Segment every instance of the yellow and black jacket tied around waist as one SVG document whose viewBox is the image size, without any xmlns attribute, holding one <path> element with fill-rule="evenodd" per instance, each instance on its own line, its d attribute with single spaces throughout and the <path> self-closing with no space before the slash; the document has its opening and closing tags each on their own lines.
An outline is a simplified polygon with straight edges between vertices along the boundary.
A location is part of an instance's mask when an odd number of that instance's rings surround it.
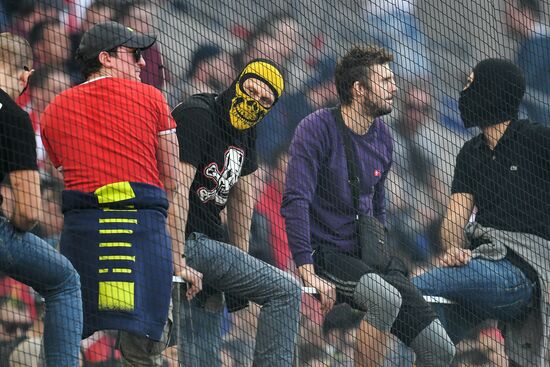
<svg viewBox="0 0 550 367">
<path fill-rule="evenodd" d="M 166 225 L 168 202 L 164 191 L 158 187 L 141 183 L 119 182 L 104 186 L 91 193 L 69 190 L 63 191 L 63 212 L 65 221 L 61 239 L 61 252 L 73 263 L 81 278 L 84 315 L 84 338 L 99 330 L 112 329 L 124 330 L 156 340 L 160 340 L 167 317 L 170 299 L 172 272 L 171 244 Z"/>
</svg>

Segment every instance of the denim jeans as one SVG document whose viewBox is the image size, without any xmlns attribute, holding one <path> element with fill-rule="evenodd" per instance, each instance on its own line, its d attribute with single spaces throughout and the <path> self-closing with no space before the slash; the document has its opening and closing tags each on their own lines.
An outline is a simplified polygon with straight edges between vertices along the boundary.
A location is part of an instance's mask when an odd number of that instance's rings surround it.
<svg viewBox="0 0 550 367">
<path fill-rule="evenodd" d="M 68 260 L 44 241 L 32 234 L 18 231 L 4 218 L 0 217 L 0 270 L 7 275 L 32 287 L 45 299 L 46 309 L 44 323 L 44 351 L 47 366 L 75 367 L 79 365 L 80 349 L 80 342 L 82 335 L 83 317 L 79 275 Z"/>
<path fill-rule="evenodd" d="M 181 346 L 179 349 L 180 366 L 193 367 L 209 366 L 216 367 L 221 367 L 221 361 L 220 356 L 222 341 L 222 310 L 209 308 L 195 298 L 189 301 L 183 297 L 180 301 L 180 324 L 179 335 Z M 184 295 L 183 289 L 181 294 Z"/>
<path fill-rule="evenodd" d="M 525 312 L 530 303 L 535 292 L 535 284 L 517 267 L 505 259 L 497 261 L 478 259 L 472 259 L 467 265 L 459 267 L 447 267 L 435 268 L 412 279 L 413 284 L 417 286 L 424 295 L 441 296 L 456 301 L 457 305 L 434 305 L 447 331 L 455 343 L 465 337 L 469 330 L 477 324 L 486 319 L 509 320 L 521 317 Z"/>
<path fill-rule="evenodd" d="M 254 367 L 273 366 L 292 366 L 293 356 L 299 321 L 301 298 L 301 284 L 289 274 L 249 255 L 234 246 L 213 240 L 201 234 L 193 233 L 186 242 L 186 263 L 203 274 L 203 284 L 236 297 L 254 302 L 262 306 L 259 317 L 254 355 Z M 219 348 L 221 341 L 221 309 L 213 311 L 203 310 L 192 316 L 193 328 L 185 321 L 189 312 L 196 312 L 197 307 L 191 306 L 182 298 L 180 309 L 181 314 L 180 349 L 187 350 L 199 350 L 199 355 L 208 355 L 212 357 L 209 362 L 195 361 L 201 366 L 219 366 Z"/>
<path fill-rule="evenodd" d="M 447 332 L 455 344 L 462 340 L 476 326 L 486 319 L 507 320 L 513 319 L 524 315 L 535 293 L 535 286 L 531 281 L 522 271 L 507 260 L 494 261 L 481 259 L 473 259 L 465 266 L 435 268 L 412 279 L 413 284 L 417 286 L 424 295 L 440 296 L 456 302 L 456 304 L 432 304 Z M 384 367 L 412 367 L 414 359 L 414 353 L 402 343 L 398 341 L 398 346 L 389 350 Z"/>
</svg>

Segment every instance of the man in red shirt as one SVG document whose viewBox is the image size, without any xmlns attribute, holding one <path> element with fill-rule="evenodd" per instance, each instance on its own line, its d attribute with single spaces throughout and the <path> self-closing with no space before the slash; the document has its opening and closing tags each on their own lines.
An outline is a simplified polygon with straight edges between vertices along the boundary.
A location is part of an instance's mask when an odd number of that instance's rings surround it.
<svg viewBox="0 0 550 367">
<path fill-rule="evenodd" d="M 71 260 L 81 276 L 84 308 L 84 338 L 99 330 L 120 329 L 120 348 L 126 364 L 130 366 L 161 366 L 161 353 L 166 345 L 171 324 L 168 320 L 172 271 L 189 282 L 187 297 L 192 298 L 202 287 L 202 275 L 187 266 L 182 257 L 184 242 L 179 214 L 181 209 L 179 187 L 181 172 L 177 171 L 178 161 L 178 143 L 175 133 L 175 125 L 161 91 L 140 82 L 140 73 L 146 64 L 140 52 L 152 46 L 156 39 L 112 21 L 95 25 L 83 35 L 77 54 L 82 63 L 86 82 L 62 93 L 48 107 L 42 117 L 42 134 L 45 148 L 53 164 L 63 173 L 66 189 L 63 194 L 64 227 L 61 240 L 61 251 Z M 170 235 L 166 230 L 167 219 Z"/>
</svg>

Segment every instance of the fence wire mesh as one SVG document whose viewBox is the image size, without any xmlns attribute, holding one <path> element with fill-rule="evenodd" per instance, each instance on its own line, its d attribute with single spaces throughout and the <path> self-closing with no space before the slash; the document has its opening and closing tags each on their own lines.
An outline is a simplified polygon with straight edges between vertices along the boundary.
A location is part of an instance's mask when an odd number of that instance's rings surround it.
<svg viewBox="0 0 550 367">
<path fill-rule="evenodd" d="M 548 366 L 550 301 L 550 85 L 550 3 L 545 0 L 298 0 L 294 1 L 224 0 L 1 0 L 0 9 L 0 366 L 190 366 L 194 367 L 289 366 L 419 366 Z"/>
</svg>

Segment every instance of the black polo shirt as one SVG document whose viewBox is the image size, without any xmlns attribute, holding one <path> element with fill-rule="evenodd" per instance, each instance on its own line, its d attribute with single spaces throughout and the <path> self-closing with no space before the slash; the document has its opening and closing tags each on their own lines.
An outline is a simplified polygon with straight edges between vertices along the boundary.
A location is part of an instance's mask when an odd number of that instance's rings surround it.
<svg viewBox="0 0 550 367">
<path fill-rule="evenodd" d="M 477 208 L 476 221 L 482 225 L 503 230 L 535 234 L 550 240 L 550 127 L 525 120 L 512 121 L 494 149 L 488 148 L 482 133 L 465 143 L 457 157 L 451 193 L 465 193 L 472 194 Z"/>
</svg>

